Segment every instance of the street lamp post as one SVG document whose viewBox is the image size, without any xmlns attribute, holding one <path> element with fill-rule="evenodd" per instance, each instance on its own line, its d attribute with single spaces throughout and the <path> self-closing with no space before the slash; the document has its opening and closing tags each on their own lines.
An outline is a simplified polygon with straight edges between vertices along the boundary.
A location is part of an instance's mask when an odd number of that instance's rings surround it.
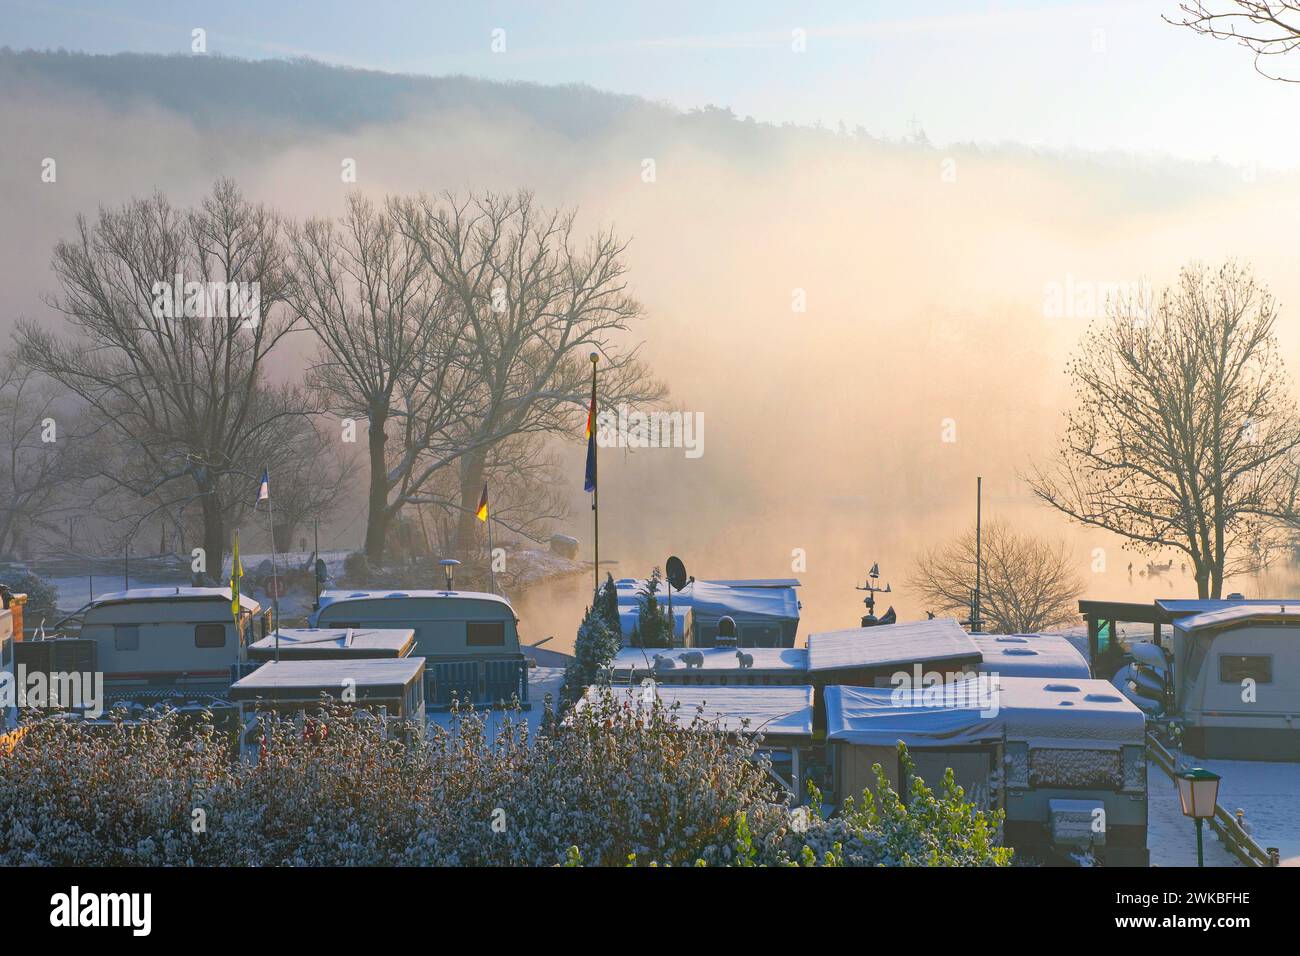
<svg viewBox="0 0 1300 956">
<path fill-rule="evenodd" d="M 1204 867 L 1203 848 L 1203 821 L 1214 816 L 1217 804 L 1217 795 L 1221 778 L 1217 773 L 1197 767 L 1181 771 L 1176 778 L 1183 815 L 1196 819 L 1198 867 Z"/>
</svg>

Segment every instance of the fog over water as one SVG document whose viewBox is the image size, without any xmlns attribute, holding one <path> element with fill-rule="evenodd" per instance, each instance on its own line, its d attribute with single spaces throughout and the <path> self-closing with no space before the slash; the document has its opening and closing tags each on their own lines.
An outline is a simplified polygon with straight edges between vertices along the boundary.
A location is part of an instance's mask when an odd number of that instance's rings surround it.
<svg viewBox="0 0 1300 956">
<path fill-rule="evenodd" d="M 689 459 L 681 448 L 601 451 L 601 558 L 616 560 L 615 576 L 640 576 L 675 552 L 698 578 L 793 575 L 804 581 L 802 633 L 856 624 L 863 610 L 854 587 L 878 560 L 901 619 L 921 617 L 925 609 L 904 584 L 916 553 L 973 525 L 976 475 L 984 475 L 984 516 L 1070 541 L 1089 597 L 1138 600 L 1195 593 L 1176 556 L 1172 575 L 1151 579 L 1137 575 L 1149 559 L 1122 551 L 1117 538 L 1072 526 L 1032 501 L 1020 476 L 1049 451 L 1070 398 L 1064 364 L 1090 319 L 1088 301 L 1108 284 L 1147 281 L 1159 289 L 1189 260 L 1244 259 L 1282 302 L 1282 352 L 1293 375 L 1300 371 L 1300 275 L 1294 267 L 1294 224 L 1300 199 L 1295 177 L 1139 157 L 1039 154 L 1015 147 L 949 148 L 855 140 L 825 131 L 762 128 L 736 120 L 635 109 L 579 134 L 512 108 L 433 107 L 345 130 L 267 119 L 188 115 L 143 97 L 112 99 L 36 82 L 0 100 L 6 143 L 0 181 L 7 211 L 0 235 L 0 320 L 7 331 L 20 316 L 58 321 L 40 298 L 55 290 L 47 264 L 53 244 L 73 232 L 75 215 L 161 189 L 180 205 L 198 200 L 221 175 L 292 216 L 339 213 L 349 187 L 371 193 L 529 187 L 547 204 L 578 205 L 586 232 L 607 223 L 629 239 L 629 279 L 647 314 L 633 331 L 678 408 L 704 416 L 704 455 Z M 575 579 L 519 601 L 527 640 L 554 633 L 556 649 L 569 648 L 588 579 Z M 590 557 L 590 511 L 583 491 L 580 424 L 563 454 L 572 483 L 572 515 L 565 525 Z M 365 502 L 360 491 L 329 545 L 360 546 Z M 274 358 L 276 374 L 298 376 L 313 345 L 305 333 Z M 1232 582 L 1247 593 L 1295 593 L 1294 575 L 1278 571 L 1266 582 Z M 357 160 L 357 187 L 339 181 L 343 158 Z M 1044 307 L 1054 284 L 1072 294 L 1060 309 Z M 39 180 L 44 157 L 57 159 L 57 183 Z M 1091 551 L 1106 551 L 1106 572 L 1091 572 Z M 645 159 L 654 159 L 655 182 L 642 181 Z M 797 548 L 806 556 L 806 570 L 791 570 Z"/>
</svg>

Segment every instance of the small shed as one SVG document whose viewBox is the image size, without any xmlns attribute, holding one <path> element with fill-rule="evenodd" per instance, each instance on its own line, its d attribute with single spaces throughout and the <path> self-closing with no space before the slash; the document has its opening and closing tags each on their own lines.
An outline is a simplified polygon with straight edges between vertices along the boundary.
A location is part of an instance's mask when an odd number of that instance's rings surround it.
<svg viewBox="0 0 1300 956">
<path fill-rule="evenodd" d="M 424 659 L 419 657 L 381 659 L 271 661 L 245 676 L 231 686 L 229 695 L 244 711 L 272 709 L 291 712 L 307 710 L 319 705 L 322 694 L 372 709 L 382 708 L 390 716 L 422 721 L 424 717 L 423 679 Z"/>
<path fill-rule="evenodd" d="M 410 656 L 415 645 L 413 629 L 359 629 L 326 627 L 322 628 L 282 628 L 248 646 L 248 656 L 250 660 L 263 662 L 276 660 L 277 650 L 281 660 L 330 660 L 368 658 L 402 658 Z"/>
</svg>

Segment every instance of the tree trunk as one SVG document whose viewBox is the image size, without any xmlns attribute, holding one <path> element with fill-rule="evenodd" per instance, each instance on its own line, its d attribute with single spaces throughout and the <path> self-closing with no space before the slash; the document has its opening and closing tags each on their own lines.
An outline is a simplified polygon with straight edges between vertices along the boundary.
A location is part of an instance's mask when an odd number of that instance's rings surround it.
<svg viewBox="0 0 1300 956">
<path fill-rule="evenodd" d="M 368 441 L 369 451 L 369 480 L 368 513 L 365 543 L 365 554 L 372 565 L 379 566 L 383 563 L 389 518 L 388 507 L 387 464 L 385 450 L 386 437 L 384 433 L 387 414 L 373 411 L 369 417 Z"/>
<path fill-rule="evenodd" d="M 460 510 L 457 520 L 455 550 L 458 557 L 463 560 L 477 546 L 478 524 L 475 514 L 481 496 L 486 465 L 487 452 L 485 448 L 463 456 L 460 467 Z"/>
<path fill-rule="evenodd" d="M 206 493 L 202 495 L 203 543 L 206 570 L 205 574 L 208 579 L 215 582 L 220 580 L 223 572 L 226 542 L 224 514 L 214 488 L 205 488 Z"/>
<path fill-rule="evenodd" d="M 1194 562 L 1195 577 L 1199 599 L 1206 599 L 1210 597 L 1210 568 L 1203 561 L 1198 559 Z"/>
<path fill-rule="evenodd" d="M 277 514 L 274 531 L 274 541 L 277 552 L 284 553 L 297 550 L 295 546 L 295 537 L 301 524 L 297 521 Z"/>
</svg>

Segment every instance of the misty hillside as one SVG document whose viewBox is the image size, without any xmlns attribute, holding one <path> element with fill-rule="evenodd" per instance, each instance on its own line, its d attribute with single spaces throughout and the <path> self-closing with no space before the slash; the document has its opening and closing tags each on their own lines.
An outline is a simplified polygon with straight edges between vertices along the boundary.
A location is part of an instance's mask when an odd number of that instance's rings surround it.
<svg viewBox="0 0 1300 956">
<path fill-rule="evenodd" d="M 325 64 L 308 58 L 252 60 L 217 55 L 91 54 L 65 51 L 16 50 L 0 47 L 0 87 L 10 92 L 92 98 L 107 109 L 130 110 L 151 105 L 181 115 L 198 130 L 209 130 L 268 120 L 289 129 L 347 133 L 369 125 L 402 122 L 420 116 L 443 113 L 524 116 L 545 131 L 574 139 L 597 136 L 621 124 L 634 124 L 728 152 L 740 161 L 803 140 L 830 140 L 891 151 L 936 151 L 922 130 L 898 142 L 880 138 L 863 128 L 827 128 L 769 124 L 738 116 L 725 106 L 701 105 L 686 112 L 636 96 L 601 91 L 582 84 L 546 85 L 527 82 L 501 82 L 462 75 L 436 76 L 392 73 Z M 952 144 L 947 151 L 1015 156 L 1036 155 L 1061 163 L 1108 167 L 1127 173 L 1122 188 L 1128 201 L 1157 205 L 1177 197 L 1181 188 L 1218 189 L 1237 172 L 1219 164 L 1195 164 L 1104 153 L 1047 154 L 1016 144 Z M 259 132 L 273 138 L 280 127 L 272 126 Z"/>
<path fill-rule="evenodd" d="M 417 112 L 449 108 L 495 111 L 506 109 L 528 114 L 550 128 L 576 137 L 600 130 L 632 110 L 663 110 L 638 98 L 602 92 L 580 85 L 552 87 L 528 83 L 501 83 L 460 76 L 434 77 L 397 74 L 328 65 L 308 59 L 251 61 L 220 56 L 118 54 L 109 56 L 67 52 L 16 51 L 0 49 L 0 82 L 6 90 L 34 83 L 62 91 L 92 94 L 110 106 L 127 107 L 150 101 L 168 110 L 186 114 L 199 126 L 223 125 L 250 118 L 278 120 L 335 131 L 352 130 L 364 124 L 402 120 Z"/>
<path fill-rule="evenodd" d="M 707 416 L 707 454 L 691 461 L 678 451 L 611 453 L 600 472 L 612 490 L 602 506 L 602 552 L 639 575 L 671 553 L 689 556 L 693 573 L 714 577 L 785 576 L 795 547 L 809 554 L 803 597 L 810 629 L 840 626 L 861 614 L 853 573 L 877 560 L 895 577 L 895 605 L 904 619 L 922 613 L 900 582 L 916 549 L 968 519 L 974 475 L 983 474 L 987 514 L 1068 539 L 1082 557 L 1113 540 L 1065 526 L 1030 499 L 1019 476 L 1053 445 L 1060 412 L 1070 398 L 1062 371 L 1096 311 L 1085 302 L 1046 308 L 1048 292 L 1148 279 L 1160 288 L 1188 261 L 1247 260 L 1290 310 L 1300 302 L 1288 249 L 1295 177 L 1145 156 L 1040 150 L 1021 144 L 941 144 L 918 135 L 888 142 L 863 129 L 777 125 L 737 116 L 724 105 L 685 110 L 583 87 L 396 75 L 297 61 L 248 61 L 210 56 L 91 55 L 0 51 L 0 125 L 6 140 L 0 183 L 13 228 L 0 233 L 0 331 L 21 319 L 59 322 L 47 299 L 58 287 L 48 265 L 56 243 L 75 234 L 77 217 L 160 190 L 183 207 L 199 201 L 222 176 L 288 218 L 339 215 L 348 195 L 531 188 L 543 203 L 579 209 L 581 234 L 606 225 L 628 240 L 629 286 L 646 311 L 632 334 L 678 404 Z M 311 340 L 298 335 L 274 356 L 273 375 L 296 382 L 311 359 Z M 572 533 L 589 535 L 582 481 L 571 481 Z M 1137 594 L 1117 557 L 1106 594 Z M 1286 358 L 1300 368 L 1300 332 L 1282 332 Z M 959 442 L 941 441 L 941 422 L 960 418 Z M 339 548 L 355 547 L 358 526 L 338 535 Z M 57 182 L 42 179 L 44 160 L 57 161 Z M 356 181 L 340 179 L 341 163 L 355 160 Z M 687 506 L 661 508 L 664 487 Z"/>
</svg>

